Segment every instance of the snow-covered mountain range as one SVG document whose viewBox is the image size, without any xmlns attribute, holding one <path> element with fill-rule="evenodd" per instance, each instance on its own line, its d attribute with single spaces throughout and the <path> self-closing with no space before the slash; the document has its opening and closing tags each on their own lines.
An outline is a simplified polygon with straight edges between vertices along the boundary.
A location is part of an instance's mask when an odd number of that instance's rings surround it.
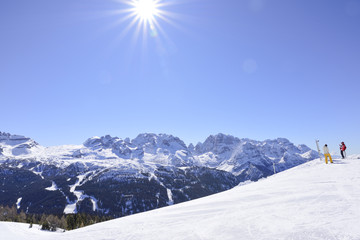
<svg viewBox="0 0 360 240">
<path fill-rule="evenodd" d="M 115 216 L 122 216 L 157 208 L 205 196 L 232 188 L 242 182 L 248 180 L 255 181 L 259 179 L 298 165 L 318 157 L 317 153 L 304 145 L 296 146 L 286 139 L 280 138 L 273 140 L 258 141 L 247 139 L 240 139 L 230 135 L 219 134 L 210 136 L 202 143 L 186 145 L 181 139 L 168 134 L 140 134 L 134 139 L 123 139 L 107 135 L 102 137 L 93 137 L 86 140 L 83 145 L 71 145 L 48 147 L 44 147 L 27 137 L 0 132 L 0 179 L 4 179 L 0 191 L 5 194 L 0 195 L 0 205 L 10 205 L 17 204 L 19 209 L 29 212 L 39 213 L 43 212 L 54 213 L 98 212 L 104 214 L 111 214 Z"/>
</svg>

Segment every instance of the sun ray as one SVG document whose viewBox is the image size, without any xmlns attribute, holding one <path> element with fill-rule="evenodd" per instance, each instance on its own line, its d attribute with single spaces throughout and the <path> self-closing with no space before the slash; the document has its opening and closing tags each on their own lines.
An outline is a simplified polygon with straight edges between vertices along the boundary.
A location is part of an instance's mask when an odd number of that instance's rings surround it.
<svg viewBox="0 0 360 240">
<path fill-rule="evenodd" d="M 149 43 L 149 38 L 156 39 L 157 44 L 162 45 L 166 43 L 172 42 L 164 29 L 163 23 L 174 26 L 175 28 L 179 28 L 178 24 L 176 23 L 179 16 L 171 11 L 170 10 L 172 5 L 180 4 L 178 2 L 165 0 L 112 0 L 115 2 L 120 4 L 119 8 L 110 12 L 110 15 L 118 15 L 120 19 L 116 22 L 116 26 L 121 30 L 118 37 L 115 38 L 119 41 L 131 32 L 132 33 L 131 42 L 135 44 L 140 44 L 144 49 Z"/>
<path fill-rule="evenodd" d="M 141 32 L 145 35 L 150 33 L 152 36 L 156 36 L 157 29 L 155 29 L 157 25 L 157 19 L 162 19 L 165 17 L 161 17 L 164 15 L 165 11 L 160 8 L 165 5 L 161 0 L 114 0 L 120 2 L 129 6 L 128 8 L 119 10 L 113 13 L 125 14 L 127 16 L 123 19 L 125 21 L 130 18 L 134 19 L 137 23 L 136 31 L 137 33 Z M 142 30 L 138 29 L 141 28 Z"/>
<path fill-rule="evenodd" d="M 136 19 L 132 19 L 132 20 L 128 26 L 123 30 L 121 36 L 120 34 L 120 39 L 122 39 L 130 30 L 137 22 Z"/>
</svg>

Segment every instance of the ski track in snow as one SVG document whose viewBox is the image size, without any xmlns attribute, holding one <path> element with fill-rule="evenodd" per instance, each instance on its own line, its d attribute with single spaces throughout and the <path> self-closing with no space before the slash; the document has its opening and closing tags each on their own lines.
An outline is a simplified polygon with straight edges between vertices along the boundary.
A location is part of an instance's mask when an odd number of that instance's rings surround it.
<svg viewBox="0 0 360 240">
<path fill-rule="evenodd" d="M 38 240 L 46 239 L 61 240 L 83 239 L 92 240 L 109 239 L 128 240 L 192 240 L 219 239 L 223 240 L 254 239 L 262 239 L 273 240 L 278 239 L 309 240 L 360 240 L 360 234 L 359 222 L 360 216 L 360 175 L 360 159 L 334 160 L 334 164 L 326 164 L 318 159 L 312 161 L 253 183 L 242 184 L 230 190 L 203 198 L 155 210 L 97 224 L 76 230 L 63 233 L 50 233 L 25 229 L 26 224 L 0 223 L 1 238 L 5 240 L 19 239 Z"/>
<path fill-rule="evenodd" d="M 16 203 L 17 209 L 20 209 L 21 205 L 22 197 L 21 197 L 19 198 L 18 198 Z"/>
<path fill-rule="evenodd" d="M 79 202 L 87 198 L 89 198 L 93 205 L 93 211 L 99 210 L 98 209 L 97 199 L 94 197 L 84 194 L 83 191 L 78 191 L 77 192 L 76 187 L 80 186 L 85 183 L 84 180 L 89 174 L 94 174 L 95 172 L 91 171 L 93 172 L 90 172 L 77 176 L 78 179 L 75 184 L 70 186 L 70 192 L 71 192 L 75 195 L 77 199 L 73 202 L 70 202 L 67 196 L 66 198 L 68 203 L 65 207 L 64 212 L 66 214 L 77 213 L 77 209 L 76 207 L 78 202 Z"/>
</svg>

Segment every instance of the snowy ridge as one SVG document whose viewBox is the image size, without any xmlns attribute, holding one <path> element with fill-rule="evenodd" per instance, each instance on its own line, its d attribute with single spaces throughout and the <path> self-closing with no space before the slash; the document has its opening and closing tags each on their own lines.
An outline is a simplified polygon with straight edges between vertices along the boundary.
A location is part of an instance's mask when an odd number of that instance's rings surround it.
<svg viewBox="0 0 360 240">
<path fill-rule="evenodd" d="M 333 164 L 326 164 L 318 159 L 293 168 L 260 181 L 239 186 L 227 191 L 203 198 L 156 210 L 114 220 L 59 234 L 35 232 L 26 226 L 12 223 L 0 223 L 0 230 L 5 240 L 12 239 L 26 239 L 30 240 L 53 239 L 65 240 L 85 238 L 90 240 L 111 239 L 131 240 L 136 239 L 161 240 L 176 239 L 180 240 L 205 239 L 255 239 L 267 239 L 271 240 L 280 239 L 339 239 L 356 240 L 360 239 L 360 229 L 357 224 L 360 217 L 360 209 L 358 205 L 360 198 L 360 179 L 358 175 L 360 168 L 360 160 L 356 158 L 343 160 L 335 159 Z"/>
<path fill-rule="evenodd" d="M 17 135 L 12 135 L 8 133 L 6 133 L 0 132 L 0 156 L 3 155 L 8 155 L 17 156 L 22 155 L 31 154 L 33 149 L 37 148 L 40 145 L 33 140 L 29 138 L 23 136 Z"/>
<path fill-rule="evenodd" d="M 275 163 L 279 172 L 299 164 L 313 159 L 317 157 L 316 152 L 304 145 L 295 146 L 288 140 L 284 138 L 280 138 L 273 140 L 258 141 L 247 139 L 240 139 L 229 135 L 219 134 L 217 135 L 208 137 L 204 143 L 198 143 L 195 147 L 194 151 L 195 159 L 202 164 L 211 167 L 215 167 L 222 170 L 231 172 L 236 175 L 240 175 L 246 168 L 245 166 L 250 164 L 264 167 L 271 171 L 273 165 Z"/>
<path fill-rule="evenodd" d="M 273 140 L 258 141 L 247 139 L 240 139 L 229 135 L 219 134 L 209 136 L 204 143 L 198 143 L 194 148 L 192 144 L 188 147 L 178 138 L 171 135 L 163 134 L 141 134 L 133 140 L 125 139 L 125 140 L 107 135 L 103 137 L 92 137 L 85 141 L 83 145 L 69 145 L 49 147 L 46 148 L 39 145 L 31 139 L 20 136 L 1 133 L 0 137 L 0 146 L 2 149 L 2 155 L 0 155 L 0 161 L 8 158 L 32 161 L 34 160 L 64 168 L 75 162 L 84 163 L 88 166 L 92 165 L 105 166 L 116 166 L 123 165 L 123 167 L 133 173 L 130 169 L 146 168 L 150 167 L 150 169 L 157 165 L 182 167 L 187 166 L 205 166 L 231 172 L 236 175 L 240 174 L 248 163 L 265 167 L 270 170 L 273 164 L 277 164 L 280 171 L 299 164 L 313 159 L 317 157 L 317 153 L 304 145 L 295 146 L 286 139 L 280 138 Z M 42 174 L 35 169 L 33 173 Z"/>
</svg>

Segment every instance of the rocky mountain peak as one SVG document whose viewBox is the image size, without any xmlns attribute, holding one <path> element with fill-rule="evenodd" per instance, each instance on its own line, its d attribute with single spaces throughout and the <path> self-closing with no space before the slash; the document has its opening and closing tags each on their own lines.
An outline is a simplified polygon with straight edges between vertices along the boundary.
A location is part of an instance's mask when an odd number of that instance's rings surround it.
<svg viewBox="0 0 360 240">
<path fill-rule="evenodd" d="M 27 154 L 31 153 L 31 149 L 38 146 L 39 144 L 30 138 L 24 136 L 18 135 L 13 135 L 8 133 L 0 132 L 0 144 L 4 146 L 1 148 L 1 152 L 5 151 L 2 149 L 6 148 L 10 149 L 10 152 L 15 156 Z"/>
<path fill-rule="evenodd" d="M 8 133 L 0 132 L 0 142 L 6 144 L 6 145 L 10 145 L 12 146 L 28 142 L 29 141 L 35 144 L 36 145 L 38 145 L 35 141 L 30 138 L 24 136 L 18 135 L 13 135 Z"/>
<path fill-rule="evenodd" d="M 117 137 L 112 137 L 109 135 L 105 135 L 107 136 L 97 137 L 97 136 L 90 138 L 85 141 L 83 145 L 89 148 L 97 149 L 102 148 L 112 148 L 113 144 L 121 140 Z"/>
<path fill-rule="evenodd" d="M 185 143 L 177 137 L 172 136 L 174 135 L 162 134 L 145 133 L 143 134 L 139 134 L 136 138 L 131 141 L 132 144 L 139 146 L 141 146 L 148 150 L 150 148 L 169 148 L 175 150 L 187 150 L 187 147 Z"/>
<path fill-rule="evenodd" d="M 211 135 L 206 139 L 204 143 L 198 143 L 195 148 L 196 153 L 200 154 L 211 151 L 214 153 L 220 153 L 228 150 L 235 145 L 240 143 L 240 139 L 230 135 L 226 135 L 221 133 L 215 135 Z"/>
</svg>

